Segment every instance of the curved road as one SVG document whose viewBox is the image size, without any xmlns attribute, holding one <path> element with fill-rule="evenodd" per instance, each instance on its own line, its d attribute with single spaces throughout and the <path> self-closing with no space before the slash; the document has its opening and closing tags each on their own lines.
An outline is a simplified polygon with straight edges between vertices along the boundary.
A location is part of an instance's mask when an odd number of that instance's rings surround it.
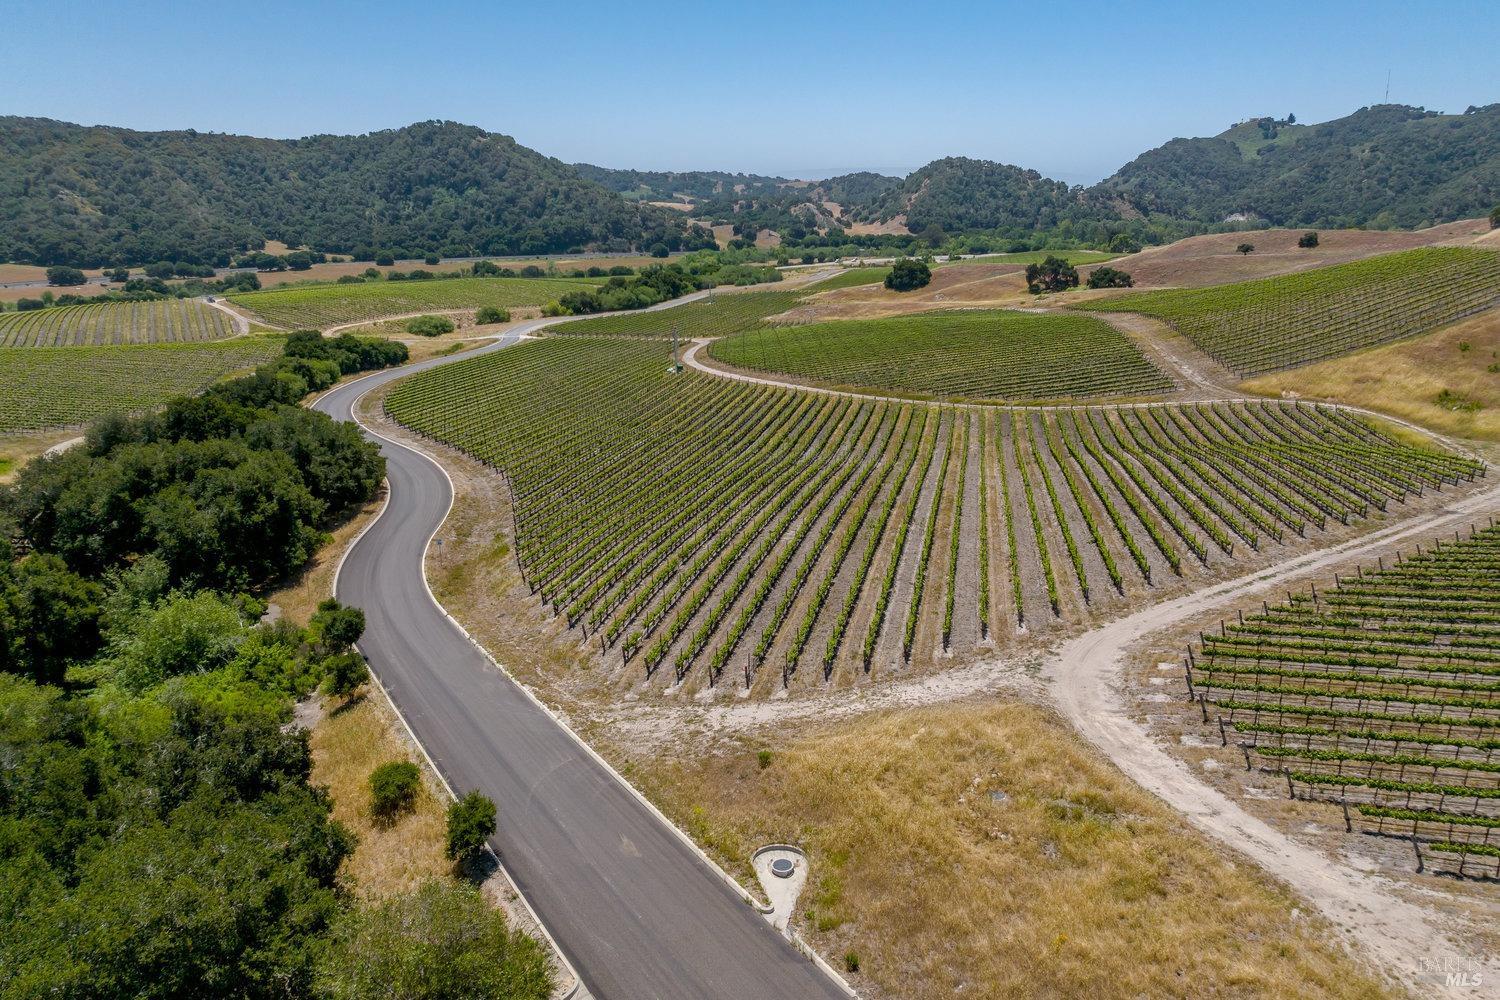
<svg viewBox="0 0 1500 1000">
<path fill-rule="evenodd" d="M 451 484 L 437 462 L 403 445 L 380 438 L 390 487 L 388 506 L 349 550 L 334 585 L 339 599 L 365 610 L 368 626 L 359 646 L 422 746 L 451 786 L 462 791 L 478 789 L 498 803 L 499 829 L 492 843 L 515 882 L 593 996 L 610 1000 L 844 998 L 845 992 L 783 938 L 684 840 L 516 682 L 497 669 L 433 599 L 423 576 L 423 555 L 452 502 Z M 540 322 L 518 328 L 482 350 L 375 373 L 331 390 L 314 407 L 340 420 L 350 420 L 358 397 L 395 378 L 511 345 Z"/>
</svg>

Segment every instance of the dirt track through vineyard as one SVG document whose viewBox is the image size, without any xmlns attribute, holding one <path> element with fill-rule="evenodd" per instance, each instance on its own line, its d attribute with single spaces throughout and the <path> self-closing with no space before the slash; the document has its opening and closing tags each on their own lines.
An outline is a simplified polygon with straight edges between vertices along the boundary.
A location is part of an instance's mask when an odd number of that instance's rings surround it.
<svg viewBox="0 0 1500 1000">
<path fill-rule="evenodd" d="M 1388 969 L 1409 974 L 1424 963 L 1454 956 L 1455 950 L 1429 912 L 1395 897 L 1381 878 L 1340 865 L 1246 812 L 1242 807 L 1195 776 L 1185 763 L 1170 756 L 1143 725 L 1130 717 L 1121 678 L 1126 651 L 1137 641 L 1239 597 L 1313 574 L 1362 555 L 1384 552 L 1400 540 L 1463 525 L 1500 504 L 1500 485 L 1464 498 L 1449 507 L 1335 547 L 1292 558 L 1269 569 L 1163 603 L 1094 630 L 1064 646 L 1045 668 L 1055 703 L 1077 730 L 1134 780 L 1188 817 L 1193 823 L 1290 883 Z M 1440 989 L 1441 983 L 1423 981 L 1422 988 L 1447 996 L 1500 996 L 1500 966 L 1490 960 L 1483 988 Z"/>
</svg>

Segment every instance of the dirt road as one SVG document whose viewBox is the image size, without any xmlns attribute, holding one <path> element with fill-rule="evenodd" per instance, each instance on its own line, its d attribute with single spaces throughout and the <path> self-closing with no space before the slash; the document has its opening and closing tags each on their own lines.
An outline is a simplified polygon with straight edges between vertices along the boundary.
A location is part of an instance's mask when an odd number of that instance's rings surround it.
<svg viewBox="0 0 1500 1000">
<path fill-rule="evenodd" d="M 1448 988 L 1442 980 L 1418 977 L 1424 963 L 1484 958 L 1459 954 L 1428 911 L 1399 899 L 1379 876 L 1356 871 L 1297 841 L 1255 817 L 1195 775 L 1185 763 L 1169 755 L 1142 724 L 1130 717 L 1122 680 L 1125 654 L 1138 640 L 1261 589 L 1328 568 L 1366 553 L 1383 552 L 1400 540 L 1465 525 L 1500 505 L 1499 484 L 1464 498 L 1445 509 L 1323 551 L 1302 555 L 1263 571 L 1161 604 L 1097 629 L 1067 644 L 1044 669 L 1057 705 L 1078 731 L 1135 781 L 1185 815 L 1191 822 L 1286 881 L 1335 923 L 1354 945 L 1425 996 L 1500 997 L 1500 960 L 1488 958 L 1481 986 Z"/>
</svg>

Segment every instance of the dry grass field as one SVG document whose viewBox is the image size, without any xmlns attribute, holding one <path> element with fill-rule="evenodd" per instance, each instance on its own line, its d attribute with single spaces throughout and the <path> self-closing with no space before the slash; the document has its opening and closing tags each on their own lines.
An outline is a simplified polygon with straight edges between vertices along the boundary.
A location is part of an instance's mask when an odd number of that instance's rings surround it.
<svg viewBox="0 0 1500 1000">
<path fill-rule="evenodd" d="M 451 865 L 444 856 L 446 803 L 443 792 L 427 769 L 413 809 L 387 824 L 370 814 L 368 777 L 379 765 L 393 761 L 421 762 L 405 739 L 400 724 L 383 695 L 367 686 L 364 693 L 345 705 L 338 699 L 323 699 L 322 716 L 310 732 L 313 763 L 311 783 L 328 789 L 333 803 L 333 816 L 358 836 L 358 847 L 344 865 L 343 874 L 361 896 L 376 898 L 414 889 L 425 880 L 450 874 Z"/>
<path fill-rule="evenodd" d="M 858 955 L 857 989 L 871 998 L 1030 997 L 1380 997 L 1389 991 L 1331 941 L 1328 929 L 1301 911 L 1293 895 L 1250 866 L 1231 859 L 1091 752 L 1045 711 L 1020 703 L 948 705 L 877 715 L 789 734 L 783 729 L 724 753 L 680 754 L 632 761 L 631 774 L 706 848 L 743 877 L 749 852 L 763 843 L 798 842 L 809 852 L 811 878 L 799 904 L 798 927 L 833 962 Z M 764 768 L 757 753 L 772 751 Z"/>
<path fill-rule="evenodd" d="M 1428 426 L 1451 436 L 1500 443 L 1500 309 L 1493 309 L 1457 322 L 1430 334 L 1300 368 L 1256 378 L 1242 384 L 1242 389 L 1262 395 L 1336 400 L 1358 405 Z"/>
<path fill-rule="evenodd" d="M 990 263 L 972 262 L 962 266 L 935 268 L 929 285 L 912 292 L 894 292 L 877 283 L 829 290 L 812 296 L 778 319 L 790 323 L 807 323 L 835 319 L 868 319 L 941 309 L 1029 305 L 1035 300 L 1026 290 L 1023 265 L 1012 263 Z"/>
<path fill-rule="evenodd" d="M 1463 220 L 1417 231 L 1349 230 L 1319 229 L 1319 246 L 1305 250 L 1296 243 L 1307 229 L 1276 229 L 1203 235 L 1146 250 L 1112 261 L 1111 265 L 1132 274 L 1137 288 L 1170 287 L 1196 287 L 1236 282 L 1306 270 L 1416 247 L 1444 244 L 1470 244 L 1490 233 L 1487 219 Z M 1256 251 L 1247 255 L 1235 251 L 1239 243 L 1251 243 Z"/>
</svg>

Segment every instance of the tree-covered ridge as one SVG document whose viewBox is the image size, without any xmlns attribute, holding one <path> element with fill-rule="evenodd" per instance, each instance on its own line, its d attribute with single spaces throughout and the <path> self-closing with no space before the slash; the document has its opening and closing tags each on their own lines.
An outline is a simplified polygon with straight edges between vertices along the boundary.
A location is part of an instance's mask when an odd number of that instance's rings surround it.
<svg viewBox="0 0 1500 1000">
<path fill-rule="evenodd" d="M 1278 226 L 1356 226 L 1413 228 L 1487 213 L 1500 199 L 1500 103 L 1452 115 L 1399 105 L 1370 106 L 1340 119 L 1306 127 L 1275 119 L 1253 119 L 1212 138 L 1176 139 L 1131 161 L 1092 191 L 1114 201 L 1119 212 L 1159 215 L 1210 225 L 1238 215 Z"/>
<path fill-rule="evenodd" d="M 319 136 L 287 141 L 191 132 L 146 133 L 107 127 L 87 128 L 42 119 L 0 118 L 0 259 L 49 264 L 98 265 L 166 260 L 184 264 L 228 263 L 230 255 L 273 240 L 330 253 L 457 256 L 711 247 L 712 235 L 680 212 L 645 203 L 688 197 L 696 218 L 735 225 L 735 236 L 748 244 L 765 228 L 794 243 L 815 235 L 842 240 L 849 222 L 903 219 L 912 232 L 937 241 L 956 234 L 981 234 L 1013 248 L 1049 243 L 1106 245 L 1122 232 L 1138 243 L 1163 242 L 1222 225 L 1415 227 L 1488 213 L 1500 199 L 1500 107 L 1499 103 L 1450 116 L 1392 104 L 1366 108 L 1342 119 L 1310 126 L 1272 118 L 1250 119 L 1213 138 L 1176 139 L 1137 158 L 1093 188 L 1071 186 L 1022 167 L 962 157 L 935 160 L 903 180 L 864 171 L 812 182 L 720 171 L 640 171 L 565 164 L 475 127 L 436 121 L 360 136 Z"/>
<path fill-rule="evenodd" d="M 869 171 L 861 171 L 829 178 L 819 182 L 818 187 L 822 197 L 843 207 L 846 211 L 853 207 L 865 205 L 884 193 L 902 185 L 902 178 L 885 175 Z"/>
<path fill-rule="evenodd" d="M 974 230 L 1027 232 L 1052 229 L 1065 221 L 1096 220 L 1110 213 L 1081 189 L 1021 167 L 965 157 L 950 157 L 931 162 L 853 212 L 855 218 L 884 222 L 904 213 L 908 229 L 916 233 L 933 232 L 954 233 Z"/>
<path fill-rule="evenodd" d="M 787 178 L 722 171 L 649 171 L 610 168 L 584 163 L 571 165 L 581 177 L 615 192 L 644 200 L 668 201 L 683 196 L 699 200 L 708 199 L 724 194 L 759 192 L 772 192 L 789 183 Z"/>
<path fill-rule="evenodd" d="M 0 116 L 0 259 L 85 266 L 165 260 L 227 264 L 230 252 L 259 249 L 266 239 L 338 253 L 385 248 L 452 256 L 548 253 L 587 248 L 626 252 L 659 244 L 681 248 L 688 225 L 679 213 L 631 202 L 581 177 L 569 166 L 522 146 L 509 137 L 456 123 L 435 121 L 359 136 L 320 135 L 292 141 L 193 132 L 142 132 L 110 127 L 84 127 L 43 119 Z"/>
</svg>

